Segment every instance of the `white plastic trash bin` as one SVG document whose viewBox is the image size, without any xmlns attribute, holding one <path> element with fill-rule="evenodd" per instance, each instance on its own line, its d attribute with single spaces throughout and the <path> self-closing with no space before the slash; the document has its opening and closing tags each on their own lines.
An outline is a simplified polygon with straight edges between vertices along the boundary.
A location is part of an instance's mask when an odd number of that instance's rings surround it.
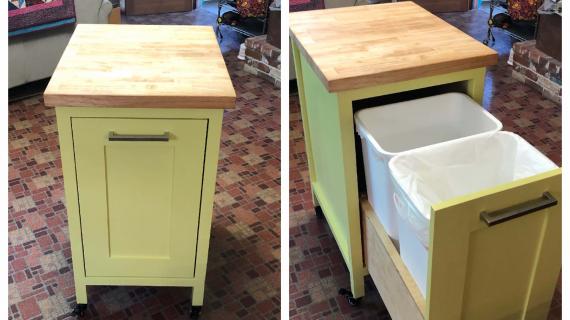
<svg viewBox="0 0 570 320">
<path fill-rule="evenodd" d="M 398 244 L 398 235 L 397 216 L 392 197 L 393 193 L 393 188 L 388 167 L 388 163 L 391 158 L 403 152 L 443 142 L 483 133 L 494 132 L 501 130 L 502 124 L 467 95 L 459 93 L 448 93 L 439 95 L 361 110 L 355 114 L 355 122 L 357 130 L 362 140 L 362 144 L 368 199 L 374 211 L 378 216 L 388 235 Z"/>
<path fill-rule="evenodd" d="M 495 133 L 474 136 L 463 139 L 440 144 L 416 150 L 396 156 L 389 163 L 389 167 L 395 187 L 394 203 L 398 213 L 401 256 L 425 298 L 428 267 L 429 238 L 431 206 L 458 196 L 469 194 L 502 184 L 528 177 L 557 168 L 555 164 L 521 137 L 513 133 L 500 131 Z"/>
</svg>

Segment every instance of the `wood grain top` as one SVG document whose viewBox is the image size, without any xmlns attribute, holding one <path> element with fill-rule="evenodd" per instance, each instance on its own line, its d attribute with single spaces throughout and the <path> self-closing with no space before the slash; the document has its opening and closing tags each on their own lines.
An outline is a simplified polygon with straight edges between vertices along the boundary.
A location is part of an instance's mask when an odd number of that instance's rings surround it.
<svg viewBox="0 0 570 320">
<path fill-rule="evenodd" d="M 402 81 L 492 65 L 497 63 L 497 53 L 491 49 L 412 2 L 402 2 L 290 13 L 290 35 L 302 53 L 330 92 L 342 91 Z"/>
<path fill-rule="evenodd" d="M 174 26 L 79 24 L 76 29 L 54 73 L 44 94 L 45 105 L 53 106 L 188 108 L 233 108 L 236 95 L 212 27 L 208 26 Z"/>
</svg>

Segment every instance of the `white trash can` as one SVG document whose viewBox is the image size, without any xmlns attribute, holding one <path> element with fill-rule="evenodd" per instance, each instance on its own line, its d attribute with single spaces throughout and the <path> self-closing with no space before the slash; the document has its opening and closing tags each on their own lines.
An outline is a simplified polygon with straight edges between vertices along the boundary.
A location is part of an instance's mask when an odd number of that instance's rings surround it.
<svg viewBox="0 0 570 320">
<path fill-rule="evenodd" d="M 443 142 L 483 133 L 501 131 L 502 125 L 498 120 L 465 94 L 457 93 L 448 93 L 434 96 L 365 109 L 357 112 L 354 117 L 357 131 L 362 140 L 362 144 L 368 199 L 374 211 L 378 216 L 388 235 L 398 244 L 398 235 L 397 216 L 392 197 L 393 189 L 388 163 L 391 158 L 403 152 Z"/>
<path fill-rule="evenodd" d="M 485 134 L 423 148 L 396 156 L 388 163 L 395 188 L 393 199 L 398 212 L 401 256 L 425 298 L 428 267 L 429 238 L 431 206 L 458 196 L 465 195 L 548 171 L 557 168 L 555 164 L 521 137 L 513 133 L 501 131 L 495 133 Z"/>
</svg>

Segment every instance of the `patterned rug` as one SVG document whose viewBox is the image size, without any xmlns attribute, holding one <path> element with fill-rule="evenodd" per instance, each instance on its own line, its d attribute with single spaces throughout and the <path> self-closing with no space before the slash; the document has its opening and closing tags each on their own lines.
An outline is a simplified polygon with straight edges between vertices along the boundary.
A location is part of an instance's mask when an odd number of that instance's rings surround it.
<svg viewBox="0 0 570 320">
<path fill-rule="evenodd" d="M 73 0 L 8 0 L 9 36 L 13 36 L 31 32 L 53 28 L 65 24 L 75 23 L 75 10 Z"/>
</svg>

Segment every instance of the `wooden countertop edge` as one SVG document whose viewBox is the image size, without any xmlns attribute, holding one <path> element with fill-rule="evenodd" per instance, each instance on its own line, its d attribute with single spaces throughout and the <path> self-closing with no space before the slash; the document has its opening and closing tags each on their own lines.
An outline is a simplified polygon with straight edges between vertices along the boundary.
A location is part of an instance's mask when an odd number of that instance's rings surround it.
<svg viewBox="0 0 570 320">
<path fill-rule="evenodd" d="M 48 107 L 64 106 L 81 107 L 122 108 L 150 108 L 201 109 L 235 109 L 236 96 L 205 97 L 163 96 L 117 96 L 103 95 L 86 97 L 84 96 L 44 93 L 44 104 Z"/>
<path fill-rule="evenodd" d="M 409 68 L 384 72 L 381 74 L 377 74 L 326 80 L 326 77 L 319 72 L 319 76 L 323 82 L 328 91 L 332 93 L 364 88 L 373 86 L 389 84 L 417 79 L 420 78 L 440 75 L 491 66 L 498 64 L 498 56 L 496 53 L 484 56 L 462 59 L 454 61 L 461 66 L 450 68 L 448 65 L 449 61 L 435 64 L 430 64 L 418 67 Z M 413 69 L 415 74 L 421 74 L 421 77 L 412 77 L 406 76 L 406 72 Z M 439 68 L 444 68 L 444 71 L 439 71 Z M 424 71 L 418 71 L 418 69 L 427 69 Z M 311 66 L 315 69 L 315 65 L 311 63 Z"/>
<path fill-rule="evenodd" d="M 307 52 L 295 35 L 293 30 L 289 29 L 290 37 L 295 43 L 300 52 L 306 59 L 329 93 L 334 93 L 364 88 L 373 86 L 393 83 L 417 79 L 419 77 L 405 77 L 405 71 L 418 68 L 433 69 L 437 70 L 438 65 L 445 66 L 445 72 L 431 71 L 433 72 L 423 72 L 421 76 L 426 77 L 439 75 L 454 72 L 491 66 L 498 64 L 498 53 L 494 52 L 487 55 L 458 60 L 454 61 L 459 63 L 462 67 L 451 68 L 447 67 L 448 61 L 437 64 L 428 64 L 423 66 L 384 72 L 381 74 L 368 75 L 335 79 L 328 80 L 324 73 L 319 69 L 314 61 Z"/>
</svg>

